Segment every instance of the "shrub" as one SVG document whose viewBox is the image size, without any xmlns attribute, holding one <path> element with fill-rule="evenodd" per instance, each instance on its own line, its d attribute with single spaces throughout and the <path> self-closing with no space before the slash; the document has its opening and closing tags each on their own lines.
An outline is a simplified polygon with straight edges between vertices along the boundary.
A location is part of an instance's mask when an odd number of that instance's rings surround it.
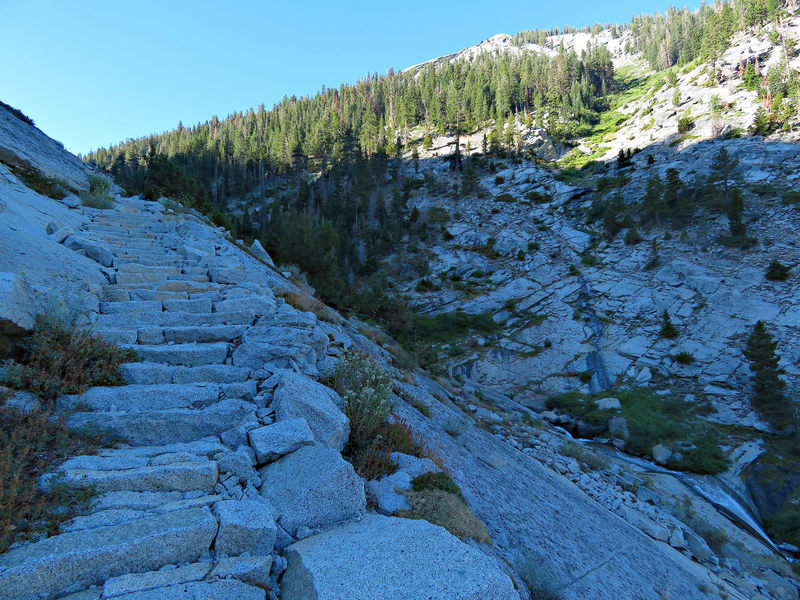
<svg viewBox="0 0 800 600">
<path fill-rule="evenodd" d="M 773 281 L 784 281 L 790 276 L 790 269 L 777 260 L 773 260 L 769 265 L 766 274 L 766 278 Z"/>
<path fill-rule="evenodd" d="M 452 417 L 447 419 L 443 425 L 443 429 L 451 436 L 456 437 L 460 435 L 464 432 L 465 428 L 465 424 L 457 418 Z"/>
<path fill-rule="evenodd" d="M 435 284 L 431 280 L 424 278 L 418 281 L 415 287 L 415 290 L 420 293 L 432 291 L 437 291 L 441 290 L 441 287 Z"/>
<path fill-rule="evenodd" d="M 89 506 L 92 490 L 74 490 L 62 482 L 53 480 L 46 494 L 40 488 L 37 481 L 54 460 L 89 452 L 104 441 L 100 437 L 76 433 L 66 429 L 63 414 L 56 418 L 52 413 L 53 399 L 61 395 L 82 393 L 91 385 L 119 385 L 125 383 L 117 369 L 121 363 L 136 360 L 135 352 L 116 347 L 64 320 L 51 315 L 38 316 L 34 331 L 22 341 L 23 353 L 20 363 L 9 363 L 4 381 L 13 388 L 31 391 L 47 401 L 43 408 L 26 415 L 11 409 L 0 409 L 0 553 L 16 541 L 22 541 L 56 533 L 59 525 L 82 511 Z"/>
<path fill-rule="evenodd" d="M 89 191 L 82 190 L 79 195 L 82 205 L 93 208 L 100 209 L 109 209 L 114 206 L 114 202 L 110 194 L 110 182 L 107 178 L 97 175 L 89 175 L 90 189 Z"/>
<path fill-rule="evenodd" d="M 687 132 L 691 130 L 694 126 L 694 122 L 687 110 L 687 113 L 678 120 L 678 133 L 682 134 Z"/>
<path fill-rule="evenodd" d="M 54 199 L 59 200 L 68 195 L 65 183 L 58 179 L 46 176 L 40 171 L 33 169 L 25 169 L 11 168 L 12 171 L 27 187 L 40 194 Z"/>
<path fill-rule="evenodd" d="M 642 238 L 635 226 L 631 226 L 628 230 L 625 236 L 624 241 L 626 245 L 633 245 L 637 244 L 642 241 Z"/>
<path fill-rule="evenodd" d="M 792 190 L 786 191 L 783 195 L 783 202 L 788 205 L 796 204 L 800 204 L 800 191 Z"/>
<path fill-rule="evenodd" d="M 320 320 L 333 323 L 341 323 L 341 318 L 330 308 L 321 301 L 310 295 L 290 291 L 277 294 L 284 299 L 287 304 L 303 312 L 311 312 Z"/>
<path fill-rule="evenodd" d="M 356 471 L 366 479 L 373 479 L 394 472 L 397 467 L 390 457 L 390 453 L 395 451 L 422 457 L 429 456 L 430 452 L 404 421 L 389 422 L 393 410 L 389 399 L 392 392 L 392 380 L 386 371 L 376 362 L 365 354 L 353 349 L 349 349 L 343 353 L 329 382 L 344 399 L 345 413 L 350 421 L 350 435 L 343 453 L 353 464 Z"/>
<path fill-rule="evenodd" d="M 4 108 L 12 114 L 16 118 L 23 122 L 35 127 L 34 121 L 26 115 L 19 110 L 1 101 L 0 102 L 0 107 Z"/>
<path fill-rule="evenodd" d="M 680 364 L 685 365 L 689 365 L 695 363 L 695 358 L 693 354 L 689 352 L 685 351 L 681 351 L 673 356 L 674 360 Z"/>
<path fill-rule="evenodd" d="M 420 400 L 416 399 L 416 400 L 412 401 L 412 406 L 422 414 L 426 417 L 431 418 L 431 411 L 429 407 L 425 403 Z"/>
<path fill-rule="evenodd" d="M 405 493 L 410 509 L 397 511 L 395 515 L 402 518 L 423 519 L 440 526 L 461 539 L 473 539 L 480 543 L 491 544 L 492 540 L 484 524 L 479 520 L 460 496 L 438 489 L 425 489 L 421 491 L 409 491 Z"/>
<path fill-rule="evenodd" d="M 57 481 L 52 483 L 47 493 L 42 492 L 38 484 L 39 479 L 53 461 L 87 452 L 101 443 L 99 438 L 80 435 L 69 431 L 65 428 L 63 419 L 54 419 L 47 410 L 34 412 L 26 415 L 13 410 L 0 409 L 0 552 L 5 551 L 12 543 L 19 542 L 57 533 L 59 524 L 83 512 L 90 506 L 92 490 L 72 490 L 65 484 Z"/>
<path fill-rule="evenodd" d="M 497 175 L 494 180 L 495 185 L 500 185 L 504 183 L 505 183 L 505 179 L 503 176 Z"/>
<path fill-rule="evenodd" d="M 557 588 L 551 577 L 542 567 L 542 561 L 538 557 L 528 556 L 523 560 L 518 569 L 519 573 L 530 593 L 531 600 L 560 600 L 563 596 Z"/>
<path fill-rule="evenodd" d="M 138 360 L 135 351 L 128 349 L 123 349 L 53 315 L 40 315 L 32 332 L 23 342 L 24 355 L 21 364 L 11 363 L 6 376 L 7 383 L 13 388 L 30 390 L 45 399 L 50 400 L 65 394 L 80 394 L 91 386 L 108 386 L 121 385 L 125 383 L 118 369 L 120 364 Z"/>
<path fill-rule="evenodd" d="M 508 203 L 512 203 L 516 200 L 514 196 L 512 194 L 508 193 L 504 193 L 500 194 L 495 197 L 495 201 Z"/>
<path fill-rule="evenodd" d="M 420 491 L 434 489 L 443 491 L 449 493 L 454 494 L 463 499 L 463 496 L 460 488 L 451 478 L 446 472 L 430 472 L 418 476 L 411 481 L 413 491 Z"/>
</svg>

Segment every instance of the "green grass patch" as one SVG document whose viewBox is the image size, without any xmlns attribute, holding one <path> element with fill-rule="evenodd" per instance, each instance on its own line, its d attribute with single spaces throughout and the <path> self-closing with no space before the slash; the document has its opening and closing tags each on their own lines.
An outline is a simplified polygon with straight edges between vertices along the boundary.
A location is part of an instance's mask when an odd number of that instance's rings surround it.
<svg viewBox="0 0 800 600">
<path fill-rule="evenodd" d="M 611 416 L 619 415 L 626 419 L 630 433 L 626 451 L 641 455 L 649 455 L 654 445 L 659 444 L 676 447 L 682 457 L 671 464 L 672 468 L 702 473 L 717 473 L 727 468 L 727 461 L 719 445 L 719 435 L 717 429 L 699 417 L 707 411 L 706 403 L 687 403 L 678 398 L 661 396 L 646 388 L 633 388 L 624 390 L 609 391 L 598 395 L 589 395 L 572 392 L 552 397 L 546 402 L 549 409 L 557 408 L 590 423 L 604 423 Z M 598 410 L 595 400 L 605 397 L 619 398 L 621 405 L 621 410 Z"/>
</svg>

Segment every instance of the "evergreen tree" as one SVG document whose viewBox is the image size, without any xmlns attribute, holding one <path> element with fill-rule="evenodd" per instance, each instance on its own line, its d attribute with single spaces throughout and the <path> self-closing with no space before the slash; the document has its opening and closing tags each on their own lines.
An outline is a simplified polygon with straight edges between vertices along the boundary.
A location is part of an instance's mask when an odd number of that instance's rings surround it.
<svg viewBox="0 0 800 600">
<path fill-rule="evenodd" d="M 667 310 L 665 309 L 662 314 L 662 326 L 660 330 L 659 334 L 662 338 L 669 339 L 674 339 L 678 337 L 678 331 L 673 323 Z"/>
<path fill-rule="evenodd" d="M 794 412 L 792 403 L 783 392 L 787 384 L 779 377 L 784 372 L 779 366 L 779 358 L 776 353 L 777 343 L 768 331 L 763 321 L 758 321 L 749 335 L 744 353 L 750 362 L 752 388 L 751 403 L 764 417 L 769 423 L 778 428 L 783 428 L 794 425 Z"/>
</svg>

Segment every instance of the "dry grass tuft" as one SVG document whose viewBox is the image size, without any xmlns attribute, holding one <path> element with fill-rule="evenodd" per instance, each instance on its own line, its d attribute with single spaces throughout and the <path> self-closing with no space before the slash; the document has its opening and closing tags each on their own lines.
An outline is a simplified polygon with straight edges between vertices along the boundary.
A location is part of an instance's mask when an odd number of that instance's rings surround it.
<svg viewBox="0 0 800 600">
<path fill-rule="evenodd" d="M 484 544 L 491 544 L 492 540 L 485 526 L 474 514 L 469 507 L 459 495 L 435 488 L 418 491 L 412 490 L 404 493 L 411 509 L 398 511 L 394 514 L 399 517 L 414 519 L 423 519 L 445 528 L 452 534 L 462 539 L 472 539 Z"/>
<path fill-rule="evenodd" d="M 313 296 L 292 291 L 288 291 L 279 294 L 289 305 L 303 312 L 312 312 L 320 320 L 337 324 L 341 324 L 344 320 L 329 307 Z"/>
</svg>

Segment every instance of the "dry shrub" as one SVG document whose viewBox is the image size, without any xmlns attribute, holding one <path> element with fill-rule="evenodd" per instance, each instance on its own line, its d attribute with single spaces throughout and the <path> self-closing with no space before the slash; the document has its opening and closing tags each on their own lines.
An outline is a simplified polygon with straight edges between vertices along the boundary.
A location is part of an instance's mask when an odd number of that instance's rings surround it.
<svg viewBox="0 0 800 600">
<path fill-rule="evenodd" d="M 32 333 L 22 343 L 25 353 L 20 365 L 13 362 L 8 368 L 5 382 L 13 388 L 29 390 L 48 401 L 65 394 L 80 394 L 91 386 L 106 386 L 121 385 L 125 383 L 118 369 L 120 364 L 138 360 L 135 351 L 128 349 L 123 349 L 69 323 L 57 317 L 46 315 L 39 315 Z"/>
<path fill-rule="evenodd" d="M 80 394 L 92 385 L 119 385 L 125 383 L 117 367 L 122 363 L 137 360 L 134 352 L 117 347 L 55 316 L 39 316 L 34 330 L 22 343 L 24 353 L 21 363 L 9 363 L 4 382 L 11 387 L 35 393 L 46 401 L 43 408 L 26 415 L 14 409 L 0 409 L 0 553 L 13 543 L 56 533 L 59 525 L 84 510 L 90 503 L 92 490 L 73 490 L 63 483 L 51 480 L 46 493 L 40 489 L 38 480 L 53 462 L 66 457 L 91 452 L 97 447 L 111 441 L 100 436 L 69 431 L 65 426 L 65 415 L 53 415 L 53 400 L 62 394 Z M 5 399 L 0 397 L 0 406 Z"/>
<path fill-rule="evenodd" d="M 492 540 L 485 526 L 474 514 L 469 507 L 459 495 L 435 488 L 429 488 L 419 491 L 412 490 L 404 493 L 411 509 L 398 511 L 394 514 L 399 517 L 414 519 L 422 519 L 443 527 L 452 534 L 462 539 L 470 538 L 485 544 L 491 544 Z"/>
<path fill-rule="evenodd" d="M 342 319 L 329 307 L 313 296 L 292 291 L 286 291 L 279 294 L 289 305 L 303 312 L 312 312 L 320 320 L 333 323 L 341 323 Z"/>
<path fill-rule="evenodd" d="M 88 508 L 93 490 L 75 490 L 62 483 L 52 483 L 47 494 L 39 489 L 38 479 L 53 461 L 66 457 L 89 452 L 102 442 L 101 438 L 85 435 L 78 435 L 65 429 L 63 419 L 54 419 L 48 412 L 38 411 L 25 415 L 13 409 L 2 409 L 0 413 L 0 552 L 4 551 L 13 543 L 56 533 L 60 524 Z"/>
</svg>

